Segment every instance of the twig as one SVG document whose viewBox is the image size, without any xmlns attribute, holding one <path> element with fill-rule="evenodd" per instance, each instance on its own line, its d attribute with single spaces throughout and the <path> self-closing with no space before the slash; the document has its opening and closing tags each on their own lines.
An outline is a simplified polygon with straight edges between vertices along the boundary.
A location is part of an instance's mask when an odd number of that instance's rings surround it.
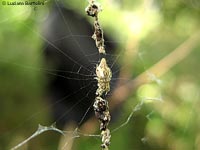
<svg viewBox="0 0 200 150">
<path fill-rule="evenodd" d="M 199 44 L 200 36 L 200 31 L 199 31 L 197 32 L 196 32 L 186 40 L 179 46 L 173 51 L 147 70 L 138 76 L 133 80 L 127 82 L 126 84 L 122 85 L 118 85 L 117 87 L 114 91 L 110 99 L 111 103 L 111 110 L 124 101 L 125 101 L 130 94 L 131 93 L 138 87 L 143 84 L 151 82 L 153 80 L 149 80 L 147 73 L 149 73 L 153 74 L 157 77 L 160 77 L 166 73 L 173 67 L 180 62 L 190 54 L 195 47 Z"/>
</svg>

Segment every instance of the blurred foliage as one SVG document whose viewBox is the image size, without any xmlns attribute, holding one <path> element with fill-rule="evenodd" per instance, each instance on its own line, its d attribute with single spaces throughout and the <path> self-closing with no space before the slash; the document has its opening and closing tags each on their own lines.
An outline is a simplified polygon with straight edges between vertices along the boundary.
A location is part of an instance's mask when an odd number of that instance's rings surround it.
<svg viewBox="0 0 200 150">
<path fill-rule="evenodd" d="M 0 149 L 7 149 L 15 145 L 29 136 L 37 129 L 38 124 L 48 125 L 51 122 L 47 107 L 47 103 L 44 96 L 45 86 L 46 79 L 42 70 L 43 62 L 42 41 L 40 35 L 42 23 L 48 15 L 51 1 L 47 1 L 44 6 L 31 7 L 27 6 L 4 6 L 0 4 L 0 107 Z M 140 111 L 135 113 L 127 125 L 112 134 L 111 150 L 117 149 L 158 150 L 187 150 L 200 149 L 200 119 L 199 115 L 200 111 L 199 107 L 200 75 L 199 65 L 200 53 L 200 44 L 198 44 L 191 53 L 184 60 L 177 64 L 165 74 L 159 78 L 160 83 L 155 82 L 139 86 L 137 90 L 132 93 L 125 103 L 119 120 L 111 125 L 113 129 L 124 122 L 134 107 L 144 98 L 162 98 L 161 101 L 151 100 L 146 100 Z M 128 70 L 133 78 L 149 68 L 175 49 L 189 37 L 200 30 L 200 1 L 195 0 L 117 0 L 100 0 L 104 11 L 100 14 L 100 21 L 105 31 L 113 36 L 114 40 L 120 44 L 120 49 L 130 55 L 130 58 L 126 58 L 127 54 L 124 54 L 125 59 L 120 60 L 124 66 L 131 66 Z M 57 143 L 59 140 L 57 133 L 48 132 L 29 142 L 29 146 L 21 149 L 57 149 Z M 82 137 L 77 140 L 76 149 L 97 149 L 101 143 L 99 139 Z M 65 2 L 66 6 L 86 17 L 84 9 L 88 1 L 76 0 L 78 1 L 69 0 Z"/>
</svg>

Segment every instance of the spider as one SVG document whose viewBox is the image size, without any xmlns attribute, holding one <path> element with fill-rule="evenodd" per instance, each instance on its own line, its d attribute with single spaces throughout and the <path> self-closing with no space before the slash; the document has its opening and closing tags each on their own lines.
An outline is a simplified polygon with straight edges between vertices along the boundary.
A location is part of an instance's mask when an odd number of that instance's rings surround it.
<svg viewBox="0 0 200 150">
<path fill-rule="evenodd" d="M 108 66 L 105 58 L 102 58 L 99 65 L 97 65 L 96 70 L 96 76 L 95 78 L 98 82 L 98 88 L 96 92 L 97 93 L 95 94 L 100 96 L 105 93 L 106 95 L 110 90 L 110 82 L 112 75 L 112 73 L 109 67 Z"/>
</svg>

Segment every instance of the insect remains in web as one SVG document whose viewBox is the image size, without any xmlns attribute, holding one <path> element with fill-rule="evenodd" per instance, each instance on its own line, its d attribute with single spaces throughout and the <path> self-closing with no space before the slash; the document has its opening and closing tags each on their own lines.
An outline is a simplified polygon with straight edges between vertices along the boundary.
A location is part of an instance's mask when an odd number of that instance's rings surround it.
<svg viewBox="0 0 200 150">
<path fill-rule="evenodd" d="M 88 16 L 94 17 L 98 17 L 97 16 L 100 11 L 102 11 L 100 4 L 96 2 L 93 0 L 92 0 L 88 3 L 90 4 L 85 8 L 85 10 Z"/>
<path fill-rule="evenodd" d="M 97 3 L 93 1 L 91 1 L 88 6 L 87 6 L 85 10 L 88 16 L 94 17 L 95 19 L 94 24 L 94 28 L 95 30 L 93 36 L 92 34 L 92 38 L 96 41 L 95 42 L 97 49 L 98 47 L 99 53 L 105 54 L 105 47 L 104 42 L 103 31 L 99 23 L 98 18 L 98 14 L 101 10 L 102 12 L 101 6 Z"/>
<path fill-rule="evenodd" d="M 96 95 L 99 95 L 100 96 L 105 93 L 106 95 L 110 90 L 110 82 L 112 77 L 112 73 L 109 67 L 108 66 L 105 58 L 102 58 L 99 65 L 97 65 L 96 70 L 96 76 L 95 78 L 98 82 L 98 89 L 96 91 Z"/>
<path fill-rule="evenodd" d="M 93 35 L 92 36 L 92 37 L 95 41 L 97 47 L 99 51 L 99 53 L 101 53 L 105 54 L 105 50 L 104 46 L 105 48 L 103 34 L 103 30 L 102 30 L 100 25 L 98 21 L 95 21 L 94 23 L 95 31 Z"/>
<path fill-rule="evenodd" d="M 100 97 L 96 97 L 93 107 L 94 107 L 95 115 L 100 121 L 101 122 L 100 125 L 100 130 L 106 130 L 107 127 L 111 119 L 110 113 L 109 112 L 108 101 Z"/>
</svg>

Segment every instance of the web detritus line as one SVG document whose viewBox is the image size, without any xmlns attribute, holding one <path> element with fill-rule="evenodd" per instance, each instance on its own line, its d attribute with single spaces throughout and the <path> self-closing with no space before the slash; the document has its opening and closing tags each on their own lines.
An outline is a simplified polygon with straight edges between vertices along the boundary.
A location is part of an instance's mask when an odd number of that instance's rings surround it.
<svg viewBox="0 0 200 150">
<path fill-rule="evenodd" d="M 102 30 L 98 20 L 98 14 L 101 10 L 101 9 L 100 5 L 95 2 L 95 0 L 90 0 L 89 3 L 89 4 L 86 8 L 85 10 L 88 16 L 94 17 L 95 21 L 94 22 L 94 35 L 93 33 L 92 37 L 95 41 L 97 49 L 98 47 L 99 53 L 105 54 L 104 39 L 103 34 L 103 30 Z"/>
<path fill-rule="evenodd" d="M 99 120 L 100 124 L 101 138 L 102 142 L 101 146 L 102 150 L 109 150 L 109 148 L 111 136 L 110 130 L 108 128 L 109 123 L 111 119 L 110 113 L 109 110 L 108 101 L 101 97 L 105 97 L 110 90 L 110 82 L 112 77 L 112 73 L 111 70 L 107 64 L 106 59 L 104 56 L 106 53 L 104 45 L 104 42 L 103 31 L 98 20 L 98 14 L 101 10 L 100 5 L 99 5 L 93 0 L 91 0 L 85 10 L 88 16 L 94 17 L 94 33 L 92 37 L 95 41 L 96 47 L 97 47 L 100 54 L 103 54 L 100 62 L 99 65 L 97 63 L 96 70 L 96 75 L 95 79 L 96 79 L 98 83 L 97 84 L 98 87 L 96 91 L 96 97 L 93 106 L 95 113 L 96 118 Z"/>
</svg>

